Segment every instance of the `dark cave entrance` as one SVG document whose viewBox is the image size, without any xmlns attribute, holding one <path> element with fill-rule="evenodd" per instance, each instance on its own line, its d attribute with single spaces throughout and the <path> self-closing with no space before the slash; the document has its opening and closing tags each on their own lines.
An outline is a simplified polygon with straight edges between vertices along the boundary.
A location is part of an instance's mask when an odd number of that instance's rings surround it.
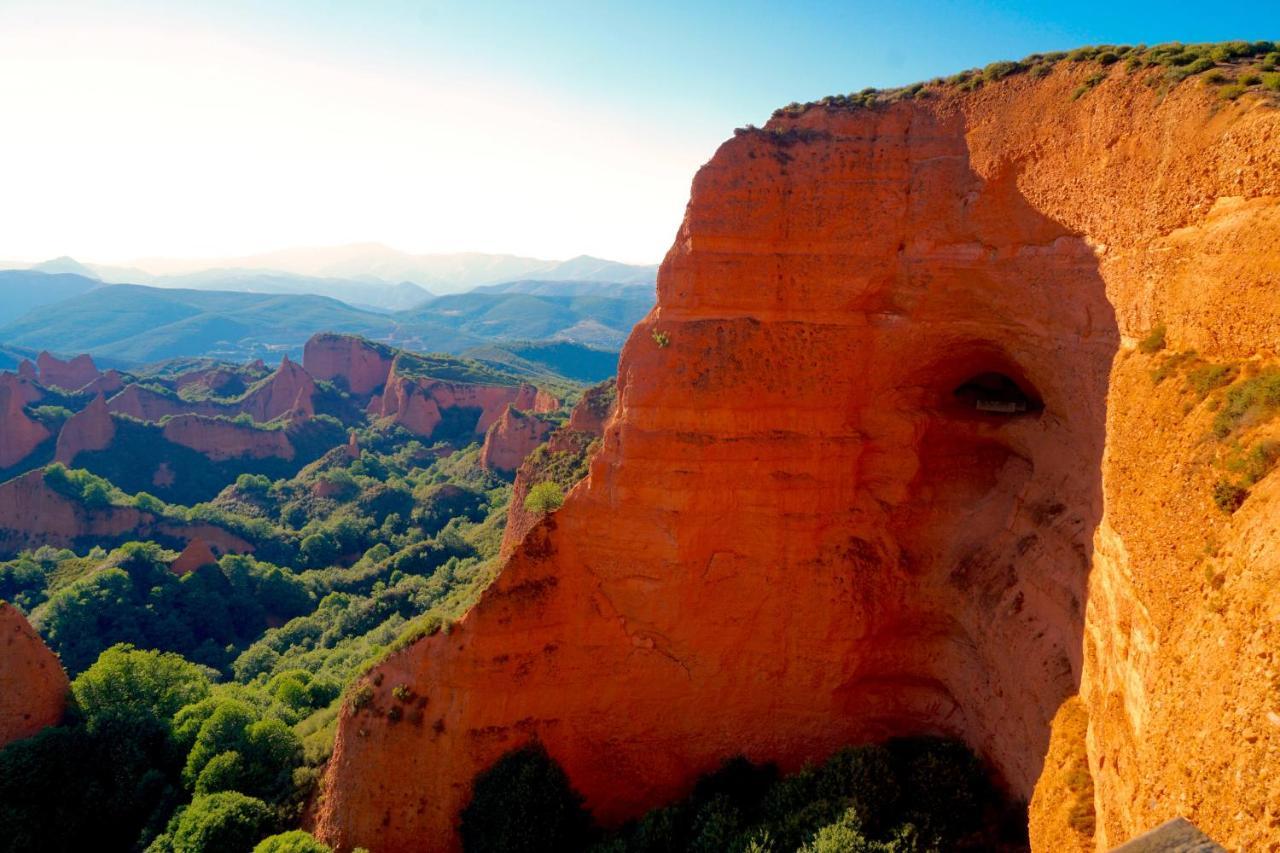
<svg viewBox="0 0 1280 853">
<path fill-rule="evenodd" d="M 976 374 L 956 386 L 952 393 L 955 400 L 965 409 L 983 414 L 1007 417 L 1038 413 L 1044 408 L 1043 403 L 1033 391 L 1027 389 L 1005 373 L 989 371 Z"/>
</svg>

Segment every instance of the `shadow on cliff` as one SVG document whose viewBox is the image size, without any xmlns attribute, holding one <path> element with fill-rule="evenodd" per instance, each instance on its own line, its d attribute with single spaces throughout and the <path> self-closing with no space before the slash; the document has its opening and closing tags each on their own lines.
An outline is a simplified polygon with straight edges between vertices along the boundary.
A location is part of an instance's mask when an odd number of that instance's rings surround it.
<svg viewBox="0 0 1280 853">
<path fill-rule="evenodd" d="M 919 654 L 904 666 L 900 652 L 886 652 L 883 672 L 874 658 L 848 687 L 855 704 L 863 686 L 933 680 L 938 689 L 919 720 L 898 720 L 885 731 L 898 734 L 904 722 L 959 735 L 987 757 L 1015 794 L 1028 799 L 1043 766 L 1052 718 L 1062 702 L 1080 689 L 1085 603 L 1094 539 L 1103 511 L 1102 470 L 1109 377 L 1120 335 L 1095 253 L 1085 239 L 1036 209 L 1019 191 L 1017 162 L 973 163 L 958 119 L 936 124 L 931 114 L 917 110 L 909 134 L 954 148 L 912 162 L 896 280 L 886 298 L 891 310 L 914 320 L 907 330 L 886 327 L 872 363 L 892 374 L 901 417 L 911 426 L 916 464 L 901 501 L 886 506 L 883 522 L 897 551 L 899 570 L 912 576 L 906 606 L 885 625 L 873 627 L 888 650 L 919 639 Z"/>
</svg>

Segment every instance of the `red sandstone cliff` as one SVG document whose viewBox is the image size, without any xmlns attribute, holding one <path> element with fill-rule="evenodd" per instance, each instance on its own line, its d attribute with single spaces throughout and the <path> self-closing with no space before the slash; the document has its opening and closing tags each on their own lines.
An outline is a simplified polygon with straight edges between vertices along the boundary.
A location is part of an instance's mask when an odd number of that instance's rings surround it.
<svg viewBox="0 0 1280 853">
<path fill-rule="evenodd" d="M 45 483 L 43 469 L 38 469 L 0 484 L 0 556 L 9 556 L 20 550 L 46 544 L 58 547 L 81 547 L 87 544 L 99 544 L 97 540 L 112 541 L 122 537 L 137 538 L 175 539 L 186 542 L 197 536 L 217 546 L 222 553 L 249 553 L 254 548 L 240 537 L 220 527 L 204 523 L 187 523 L 166 519 L 130 506 L 109 506 L 91 509 L 60 494 Z"/>
<path fill-rule="evenodd" d="M 472 434 L 479 439 L 509 406 L 540 413 L 550 412 L 559 406 L 559 401 L 553 396 L 529 384 L 509 385 L 493 385 L 458 382 L 408 376 L 398 372 L 393 364 L 384 392 L 370 402 L 369 412 L 399 425 L 418 435 L 429 438 L 442 420 L 442 409 L 477 409 L 479 414 Z"/>
<path fill-rule="evenodd" d="M 481 465 L 487 469 L 507 473 L 514 473 L 528 454 L 541 444 L 552 430 L 552 424 L 530 413 L 523 412 L 509 405 L 500 417 L 487 430 L 481 452 Z"/>
<path fill-rule="evenodd" d="M 1045 762 L 1052 718 L 1079 691 L 1101 850 L 1181 812 L 1231 849 L 1274 849 L 1280 823 L 1280 701 L 1275 690 L 1280 641 L 1279 477 L 1265 479 L 1236 517 L 1215 513 L 1196 454 L 1207 416 L 1183 418 L 1187 402 L 1152 397 L 1149 359 L 1129 351 L 1161 321 L 1174 345 L 1220 360 L 1266 354 L 1280 336 L 1280 147 L 1280 112 L 1253 95 L 1226 103 L 1196 80 L 1165 93 L 1117 65 L 1082 98 L 1072 94 L 1098 66 L 1062 62 L 1043 80 L 1023 74 L 966 94 L 952 89 L 859 111 L 812 109 L 728 141 L 696 177 L 685 219 L 658 276 L 658 306 L 630 337 L 619 364 L 619 404 L 586 482 L 530 534 L 463 622 L 390 657 L 366 683 L 372 701 L 344 709 L 316 826 L 326 841 L 387 851 L 455 848 L 454 826 L 474 775 L 506 750 L 538 737 L 602 820 L 615 823 L 685 792 L 695 777 L 735 752 L 793 769 L 844 744 L 907 731 L 959 734 L 992 762 L 1016 796 L 1029 797 Z M 1005 416 L 980 407 L 993 373 L 1014 384 L 1022 401 Z M 1215 606 L 1206 609 L 1206 532 L 1227 566 Z M 387 716 L 394 685 L 409 684 L 425 703 L 422 716 Z"/>
<path fill-rule="evenodd" d="M 115 436 L 115 426 L 103 395 L 99 394 L 86 408 L 75 414 L 64 423 L 58 435 L 55 452 L 55 460 L 67 465 L 73 464 L 76 457 L 81 452 L 101 450 L 110 446 Z"/>
<path fill-rule="evenodd" d="M 350 393 L 358 397 L 366 397 L 386 383 L 391 368 L 393 355 L 389 348 L 353 335 L 322 333 L 312 336 L 307 342 L 304 349 L 303 367 L 315 378 L 328 381 L 341 379 Z"/>
<path fill-rule="evenodd" d="M 47 726 L 58 724 L 63 715 L 69 690 L 68 679 L 57 658 L 31 627 L 22 613 L 11 605 L 0 601 L 0 749 L 13 741 L 32 736 Z"/>
<path fill-rule="evenodd" d="M 124 377 L 118 370 L 109 369 L 79 389 L 79 393 L 109 396 L 118 392 L 124 387 Z"/>
<path fill-rule="evenodd" d="M 314 415 L 315 382 L 305 370 L 286 356 L 277 370 L 231 403 L 214 400 L 186 400 L 170 396 L 135 384 L 129 385 L 107 401 L 110 412 L 127 415 L 143 420 L 157 422 L 168 416 L 191 414 L 210 416 L 232 416 L 248 413 L 255 421 L 264 422 L 285 416 Z"/>
<path fill-rule="evenodd" d="M 170 570 L 174 575 L 182 576 L 190 573 L 204 566 L 217 564 L 217 557 L 207 541 L 199 537 L 193 537 L 170 566 Z"/>
<path fill-rule="evenodd" d="M 26 414 L 25 405 L 39 400 L 42 393 L 31 380 L 12 373 L 0 373 L 0 469 L 10 468 L 23 460 L 52 435 L 49 430 Z"/>
<path fill-rule="evenodd" d="M 598 449 L 605 423 L 612 414 L 616 403 L 616 381 L 611 379 L 587 390 L 572 411 L 568 422 L 551 434 L 543 451 L 533 456 L 526 455 L 516 474 L 500 554 L 505 560 L 539 520 L 539 516 L 525 510 L 524 503 L 532 486 L 545 480 L 565 477 L 564 472 L 574 472 L 585 469 Z M 567 491 L 576 485 L 576 481 L 559 483 Z"/>
<path fill-rule="evenodd" d="M 242 423 L 192 414 L 174 416 L 165 422 L 162 433 L 166 440 L 195 450 L 213 460 L 224 460 L 236 458 L 248 458 L 253 459 L 272 458 L 293 459 L 295 451 L 284 429 L 263 429 Z"/>
<path fill-rule="evenodd" d="M 78 355 L 68 361 L 62 361 L 46 351 L 38 355 L 36 364 L 39 372 L 39 379 L 42 384 L 73 391 L 82 388 L 102 376 L 91 358 L 88 354 Z"/>
</svg>

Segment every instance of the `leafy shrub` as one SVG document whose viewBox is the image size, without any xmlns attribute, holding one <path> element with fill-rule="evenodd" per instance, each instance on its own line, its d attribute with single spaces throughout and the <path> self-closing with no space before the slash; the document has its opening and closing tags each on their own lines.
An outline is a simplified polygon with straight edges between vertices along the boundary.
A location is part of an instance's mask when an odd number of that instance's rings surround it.
<svg viewBox="0 0 1280 853">
<path fill-rule="evenodd" d="M 592 819 L 583 806 L 583 799 L 571 786 L 565 773 L 540 745 L 535 744 L 510 752 L 475 778 L 471 803 L 462 812 L 460 830 L 463 849 L 470 853 L 556 853 L 583 848 L 594 832 Z"/>
<path fill-rule="evenodd" d="M 1233 365 L 1225 364 L 1204 364 L 1193 369 L 1187 375 L 1187 385 L 1201 400 L 1214 390 L 1230 383 L 1236 374 L 1236 369 Z"/>
<path fill-rule="evenodd" d="M 210 683 L 206 670 L 191 663 L 176 654 L 136 649 L 128 644 L 120 644 L 107 649 L 98 659 L 72 682 L 72 692 L 78 706 L 91 726 L 95 720 L 111 715 L 143 715 L 166 723 L 183 707 L 204 700 L 210 692 Z"/>
<path fill-rule="evenodd" d="M 1240 508 L 1248 495 L 1248 490 L 1226 479 L 1221 479 L 1215 485 L 1213 491 L 1213 500 L 1218 509 L 1227 514 L 1232 514 Z"/>
<path fill-rule="evenodd" d="M 1214 421 L 1214 433 L 1220 437 L 1225 437 L 1236 429 L 1271 417 L 1280 406 L 1280 369 L 1269 368 L 1250 378 L 1236 384 L 1226 391 L 1222 407 L 1218 411 Z"/>
<path fill-rule="evenodd" d="M 527 494 L 524 504 L 525 510 L 536 515 L 545 515 L 561 507 L 564 502 L 564 494 L 559 485 L 552 481 L 544 481 L 534 485 Z"/>
<path fill-rule="evenodd" d="M 251 853 L 256 843 L 276 826 L 275 813 L 262 801 L 237 792 L 226 791 L 197 797 L 189 805 L 177 812 L 166 831 L 148 849 L 148 853 Z"/>
<path fill-rule="evenodd" d="M 265 838 L 253 848 L 253 853 L 332 853 L 332 848 L 318 841 L 310 833 L 300 830 L 294 830 Z"/>
<path fill-rule="evenodd" d="M 1152 328 L 1148 335 L 1139 342 L 1138 347 L 1139 351 L 1145 354 L 1152 354 L 1164 349 L 1166 345 L 1166 337 L 1167 329 L 1165 323 L 1159 323 Z"/>
</svg>

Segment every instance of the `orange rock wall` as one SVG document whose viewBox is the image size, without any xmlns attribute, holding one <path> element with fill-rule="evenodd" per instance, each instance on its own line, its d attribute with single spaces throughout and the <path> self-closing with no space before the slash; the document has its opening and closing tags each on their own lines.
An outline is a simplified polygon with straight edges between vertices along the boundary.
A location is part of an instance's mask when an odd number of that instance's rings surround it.
<svg viewBox="0 0 1280 853">
<path fill-rule="evenodd" d="M 164 438 L 171 442 L 193 449 L 214 460 L 224 460 L 236 458 L 272 458 L 293 459 L 295 451 L 284 429 L 263 429 L 244 424 L 198 415 L 179 415 L 168 420 L 162 430 Z"/>
<path fill-rule="evenodd" d="M 505 411 L 487 430 L 481 453 L 481 465 L 487 469 L 507 473 L 514 473 L 529 453 L 542 444 L 552 429 L 552 425 L 546 421 L 508 406 Z"/>
<path fill-rule="evenodd" d="M 77 390 L 99 378 L 100 374 L 91 357 L 86 354 L 78 355 L 67 361 L 63 361 L 46 352 L 42 352 L 38 355 L 36 363 L 39 373 L 40 382 L 45 385 L 55 386 L 67 390 Z"/>
<path fill-rule="evenodd" d="M 265 422 L 285 416 L 303 416 L 314 415 L 313 396 L 316 390 L 314 380 L 304 369 L 285 356 L 277 370 L 267 379 L 233 403 L 223 403 L 212 400 L 191 401 L 176 399 L 137 385 L 129 385 L 108 400 L 108 407 L 111 412 L 155 422 L 165 417 L 188 414 L 211 416 L 232 416 L 248 413 L 255 421 Z"/>
<path fill-rule="evenodd" d="M 356 336 L 336 334 L 318 334 L 308 340 L 304 349 L 303 367 L 315 378 L 330 381 L 341 377 L 345 382 L 348 390 L 354 395 L 363 397 L 369 395 L 386 383 L 392 362 L 383 350 Z"/>
<path fill-rule="evenodd" d="M 26 414 L 24 406 L 38 400 L 42 394 L 31 380 L 11 373 L 0 373 L 0 469 L 9 468 L 19 463 L 52 435 L 49 430 Z"/>
<path fill-rule="evenodd" d="M 539 520 L 539 516 L 524 510 L 524 503 L 532 486 L 548 477 L 543 468 L 561 454 L 569 454 L 575 457 L 586 457 L 600 446 L 593 443 L 603 435 L 604 424 L 613 411 L 615 381 L 610 382 L 588 389 L 572 411 L 566 424 L 552 433 L 547 442 L 547 457 L 540 462 L 526 457 L 516 472 L 500 553 L 503 560 L 509 556 Z"/>
<path fill-rule="evenodd" d="M 150 537 L 179 539 L 186 542 L 197 536 L 217 546 L 222 553 L 247 553 L 254 550 L 249 543 L 225 529 L 204 523 L 181 523 L 160 518 L 132 507 L 114 506 L 91 510 L 66 498 L 45 484 L 42 468 L 0 484 L 0 556 L 8 557 L 20 550 L 46 544 L 56 547 L 73 547 L 91 539 L 111 540 L 127 535 L 131 538 L 144 539 Z"/>
<path fill-rule="evenodd" d="M 1022 75 L 976 91 L 852 112 L 811 111 L 728 141 L 696 176 L 686 217 L 659 274 L 657 308 L 635 329 L 620 358 L 618 407 L 587 481 L 530 534 L 464 621 L 393 656 L 378 668 L 370 704 L 344 710 L 315 828 L 330 843 L 389 851 L 456 848 L 455 822 L 477 772 L 529 738 L 541 739 L 602 821 L 613 824 L 686 792 L 696 777 L 733 753 L 794 769 L 845 744 L 909 731 L 958 734 L 986 756 L 1016 796 L 1030 797 L 1049 749 L 1050 721 L 1071 694 L 1081 695 L 1101 850 L 1181 811 L 1229 848 L 1268 849 L 1277 837 L 1280 730 L 1275 683 L 1280 567 L 1269 480 L 1234 520 L 1214 520 L 1240 568 L 1224 613 L 1203 613 L 1203 570 L 1189 555 L 1204 548 L 1205 492 L 1187 489 L 1194 431 L 1153 397 L 1146 368 L 1126 352 L 1157 322 L 1167 323 L 1171 342 L 1216 357 L 1243 357 L 1273 346 L 1279 332 L 1280 113 L 1250 97 L 1227 104 L 1193 81 L 1163 95 L 1118 67 L 1082 99 L 1071 93 L 1097 67 L 1064 62 L 1041 82 Z M 1044 410 L 1009 418 L 975 411 L 951 392 L 972 376 L 1000 371 L 1044 403 Z M 395 685 L 410 684 L 426 704 L 397 720 L 388 715 Z M 1153 452 L 1152 418 L 1172 439 Z"/>
<path fill-rule="evenodd" d="M 554 410 L 560 403 L 555 397 L 531 385 L 487 385 L 410 377 L 397 373 L 393 366 L 383 393 L 370 402 L 370 413 L 388 419 L 421 436 L 429 438 L 442 419 L 441 410 L 457 408 L 473 408 L 481 410 L 473 434 L 480 438 L 509 406 L 541 413 Z"/>
<path fill-rule="evenodd" d="M 0 601 L 0 749 L 13 741 L 32 736 L 47 726 L 58 724 L 63 715 L 69 690 L 69 681 L 57 658 L 31 627 L 22 613 L 8 603 Z"/>
<path fill-rule="evenodd" d="M 58 436 L 55 452 L 55 460 L 67 465 L 72 465 L 77 455 L 82 452 L 101 450 L 109 446 L 115 436 L 115 426 L 103 395 L 99 394 L 86 408 L 74 414 L 63 424 Z"/>
</svg>

